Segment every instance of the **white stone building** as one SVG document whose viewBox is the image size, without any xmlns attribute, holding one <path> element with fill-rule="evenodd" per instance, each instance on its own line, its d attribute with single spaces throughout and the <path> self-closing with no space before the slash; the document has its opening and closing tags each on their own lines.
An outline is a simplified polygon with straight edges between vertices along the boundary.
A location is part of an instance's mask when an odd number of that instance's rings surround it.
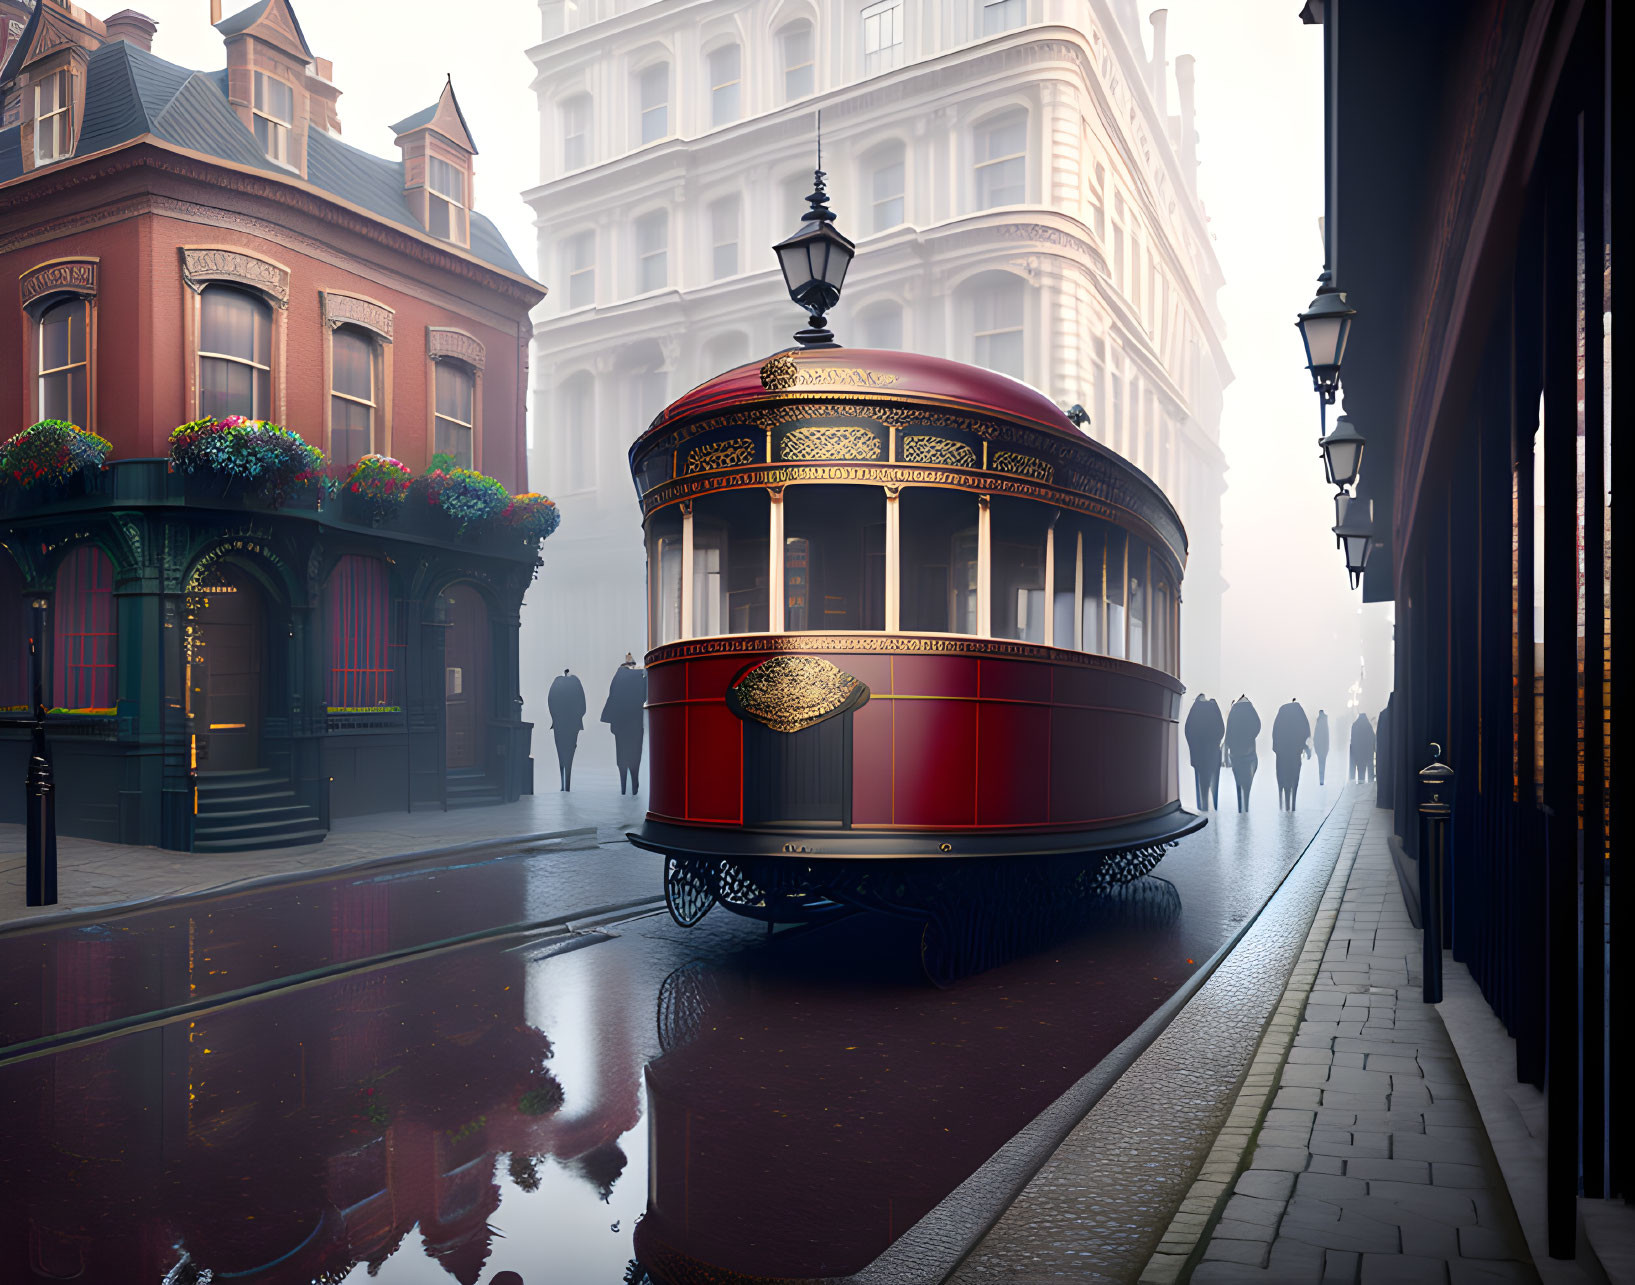
<svg viewBox="0 0 1635 1285">
<path fill-rule="evenodd" d="M 553 290 L 538 317 L 532 477 L 563 509 L 533 606 L 529 711 L 544 732 L 544 687 L 566 665 L 585 677 L 593 711 L 618 658 L 646 647 L 641 521 L 626 463 L 627 447 L 666 402 L 720 370 L 786 346 L 804 318 L 786 296 L 770 246 L 797 227 L 812 180 L 816 111 L 822 109 L 823 161 L 839 226 L 859 245 L 842 300 L 829 321 L 842 345 L 915 350 L 997 368 L 1091 414 L 1090 432 L 1153 475 L 1180 510 L 1192 542 L 1183 609 L 1182 672 L 1191 689 L 1216 690 L 1221 615 L 1220 502 L 1226 469 L 1218 438 L 1222 388 L 1230 380 L 1215 297 L 1222 279 L 1196 193 L 1191 57 L 1175 60 L 1179 114 L 1167 112 L 1163 11 L 1153 14 L 1149 59 L 1133 0 L 541 0 L 545 39 L 532 50 L 541 115 L 541 184 L 525 194 L 538 218 L 541 277 Z"/>
</svg>

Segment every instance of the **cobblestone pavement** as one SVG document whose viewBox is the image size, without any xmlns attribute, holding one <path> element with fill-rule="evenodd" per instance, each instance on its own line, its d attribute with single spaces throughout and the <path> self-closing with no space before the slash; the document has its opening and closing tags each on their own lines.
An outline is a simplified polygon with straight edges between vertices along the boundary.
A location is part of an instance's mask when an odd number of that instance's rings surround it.
<svg viewBox="0 0 1635 1285">
<path fill-rule="evenodd" d="M 950 1278 L 961 1285 L 999 1281 L 1054 1280 L 1129 1282 L 1138 1277 L 1208 1157 L 1298 957 L 1338 859 L 1356 851 L 1372 807 L 1372 792 L 1357 788 L 1343 798 L 1262 913 L 1195 996 L 1074 1129 Z M 1213 1196 L 1224 1194 L 1234 1173 L 1202 1174 Z"/>
<path fill-rule="evenodd" d="M 1438 1013 L 1420 999 L 1421 934 L 1408 921 L 1387 847 L 1389 814 L 1374 810 L 1353 867 L 1270 1104 L 1259 1124 L 1249 1162 L 1217 1204 L 1217 1218 L 1191 1279 L 1197 1285 L 1234 1281 L 1291 1282 L 1358 1282 L 1362 1285 L 1474 1285 L 1478 1282 L 1537 1280 L 1459 1062 Z"/>
<path fill-rule="evenodd" d="M 228 888 L 268 876 L 329 872 L 398 855 L 497 842 L 508 838 L 595 826 L 599 842 L 615 841 L 643 818 L 646 795 L 621 796 L 614 775 L 580 770 L 572 792 L 544 791 L 509 804 L 449 811 L 377 814 L 337 819 L 323 844 L 228 854 L 187 853 L 66 836 L 59 839 L 59 901 L 54 907 L 24 906 L 26 835 L 22 825 L 0 825 L 0 931 L 58 915 Z M 541 778 L 555 765 L 539 760 Z"/>
</svg>

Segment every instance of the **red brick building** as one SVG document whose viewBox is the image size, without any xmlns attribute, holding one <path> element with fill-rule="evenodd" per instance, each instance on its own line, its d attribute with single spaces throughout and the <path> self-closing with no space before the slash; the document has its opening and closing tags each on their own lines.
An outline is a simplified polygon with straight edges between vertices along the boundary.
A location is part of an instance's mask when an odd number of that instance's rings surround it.
<svg viewBox="0 0 1635 1285">
<path fill-rule="evenodd" d="M 518 695 L 517 614 L 535 565 L 535 546 L 503 531 L 458 531 L 418 510 L 379 524 L 314 489 L 277 508 L 177 472 L 166 462 L 171 429 L 205 415 L 242 415 L 286 425 L 326 452 L 335 475 L 369 452 L 395 456 L 419 474 L 436 451 L 526 492 L 524 401 L 531 307 L 544 295 L 472 202 L 475 146 L 450 83 L 430 106 L 394 125 L 397 158 L 388 160 L 343 142 L 331 63 L 312 54 L 288 0 L 264 0 L 219 21 L 225 67 L 204 73 L 172 65 L 150 51 L 156 24 L 129 9 L 103 20 L 60 0 L 0 0 L 0 33 L 21 18 L 0 73 L 0 278 L 19 282 L 18 297 L 0 304 L 0 437 L 43 419 L 66 419 L 114 443 L 107 467 L 54 495 L 4 487 L 0 526 L 0 707 L 25 707 L 26 602 L 49 600 L 46 648 L 63 830 L 123 841 L 226 850 L 314 840 L 332 815 L 515 798 L 531 789 L 530 731 Z M 0 729 L 0 748 L 21 779 L 22 731 Z M 21 804 L 1 791 L 0 816 Z"/>
</svg>

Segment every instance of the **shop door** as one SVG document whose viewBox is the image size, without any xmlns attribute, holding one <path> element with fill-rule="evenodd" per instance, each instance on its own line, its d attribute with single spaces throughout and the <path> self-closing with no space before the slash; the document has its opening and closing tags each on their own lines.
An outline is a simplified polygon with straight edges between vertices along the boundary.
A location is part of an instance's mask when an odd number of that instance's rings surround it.
<svg viewBox="0 0 1635 1285">
<path fill-rule="evenodd" d="M 448 625 L 445 646 L 445 721 L 446 763 L 449 770 L 478 768 L 484 765 L 487 712 L 486 686 L 489 642 L 487 610 L 479 594 L 468 585 L 455 585 L 444 594 Z"/>
<path fill-rule="evenodd" d="M 202 573 L 203 582 L 190 592 L 195 626 L 194 686 L 204 708 L 195 712 L 200 772 L 254 769 L 260 765 L 260 739 L 263 704 L 263 665 L 265 642 L 265 603 L 260 589 L 253 577 L 230 564 L 221 563 Z"/>
</svg>

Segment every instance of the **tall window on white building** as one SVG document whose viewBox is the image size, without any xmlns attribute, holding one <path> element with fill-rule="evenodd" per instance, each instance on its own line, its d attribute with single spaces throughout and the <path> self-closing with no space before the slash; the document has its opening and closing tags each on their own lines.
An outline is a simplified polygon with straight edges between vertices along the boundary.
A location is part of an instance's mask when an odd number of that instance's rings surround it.
<svg viewBox="0 0 1635 1285">
<path fill-rule="evenodd" d="M 1022 25 L 1026 17 L 1026 0 L 979 0 L 981 7 L 981 27 L 984 35 L 990 35 Z"/>
<path fill-rule="evenodd" d="M 864 76 L 872 76 L 900 66 L 903 60 L 904 40 L 903 0 L 880 0 L 862 9 L 863 48 L 864 52 Z"/>
<path fill-rule="evenodd" d="M 866 163 L 871 201 L 870 231 L 877 233 L 902 224 L 905 220 L 905 187 L 906 171 L 904 146 L 900 143 L 890 143 L 870 153 Z"/>
<path fill-rule="evenodd" d="M 1024 344 L 1025 288 L 1021 279 L 1011 274 L 994 272 L 981 275 L 963 287 L 972 338 L 972 360 L 976 364 L 1021 380 L 1024 370 Z"/>
<path fill-rule="evenodd" d="M 561 471 L 560 488 L 566 491 L 588 490 L 595 485 L 597 445 L 593 403 L 594 385 L 589 372 L 579 372 L 566 379 L 559 389 L 556 434 Z"/>
<path fill-rule="evenodd" d="M 636 293 L 644 293 L 668 286 L 668 211 L 656 210 L 638 219 L 635 225 L 635 236 L 637 260 Z"/>
<path fill-rule="evenodd" d="M 595 232 L 587 230 L 569 237 L 563 245 L 561 273 L 566 284 L 566 305 L 570 310 L 592 306 L 595 302 Z"/>
<path fill-rule="evenodd" d="M 560 106 L 562 133 L 563 167 L 565 172 L 583 168 L 590 160 L 590 150 L 591 98 L 584 93 L 564 100 Z"/>
<path fill-rule="evenodd" d="M 1014 109 L 990 118 L 979 125 L 975 133 L 975 174 L 976 208 L 981 209 L 1020 203 L 1025 199 L 1026 182 L 1027 112 L 1021 109 Z"/>
<path fill-rule="evenodd" d="M 709 208 L 709 220 L 711 236 L 711 280 L 717 280 L 735 275 L 739 272 L 740 201 L 736 195 L 716 200 Z"/>
<path fill-rule="evenodd" d="M 721 126 L 737 120 L 741 114 L 741 50 L 738 44 L 730 44 L 712 51 L 708 56 L 708 67 L 711 86 L 710 97 L 712 126 Z"/>
<path fill-rule="evenodd" d="M 1090 210 L 1091 222 L 1098 240 L 1105 240 L 1105 169 L 1101 162 L 1095 162 L 1093 172 L 1093 177 L 1090 190 Z"/>
<path fill-rule="evenodd" d="M 786 25 L 777 33 L 782 66 L 784 97 L 785 101 L 791 101 L 808 96 L 815 91 L 815 55 L 813 27 L 808 21 L 799 21 Z"/>
<path fill-rule="evenodd" d="M 669 102 L 669 63 L 659 63 L 645 69 L 639 74 L 637 84 L 637 104 L 639 120 L 639 139 L 643 145 L 669 136 L 670 131 L 668 116 Z"/>
<path fill-rule="evenodd" d="M 862 347 L 870 349 L 888 349 L 897 350 L 903 348 L 903 312 L 900 305 L 890 300 L 869 306 L 859 317 L 859 328 Z"/>
</svg>

